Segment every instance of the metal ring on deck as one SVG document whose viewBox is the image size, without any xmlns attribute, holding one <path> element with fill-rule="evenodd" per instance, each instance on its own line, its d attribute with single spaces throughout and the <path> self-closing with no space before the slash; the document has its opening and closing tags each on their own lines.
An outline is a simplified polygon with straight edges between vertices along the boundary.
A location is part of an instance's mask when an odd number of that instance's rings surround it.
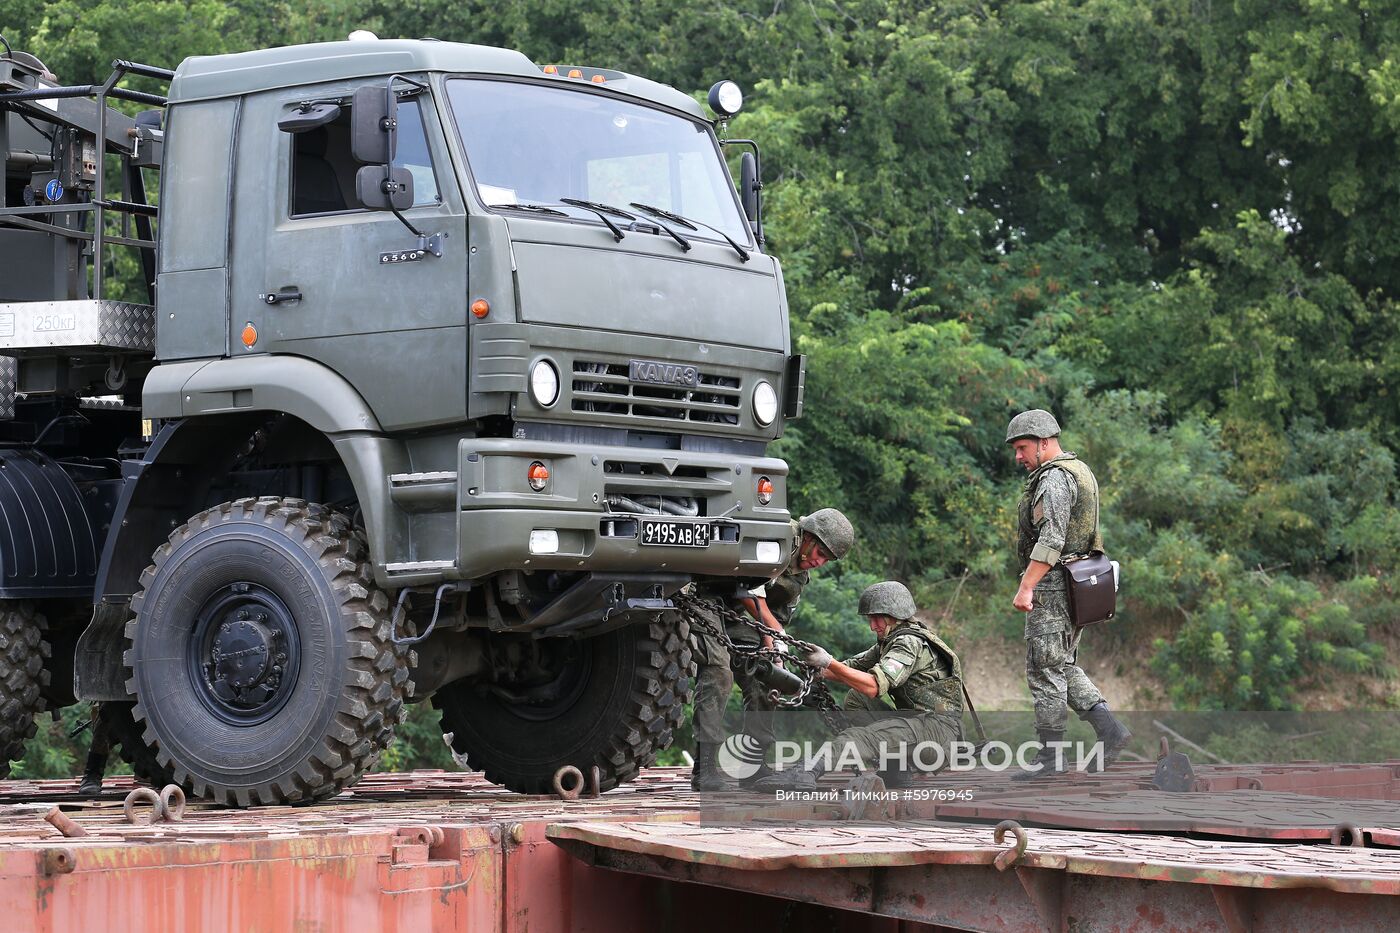
<svg viewBox="0 0 1400 933">
<path fill-rule="evenodd" d="M 155 790 L 148 787 L 136 787 L 125 797 L 123 804 L 123 812 L 128 823 L 137 824 L 141 823 L 152 824 L 161 818 L 164 808 L 160 797 Z M 144 819 L 138 820 L 135 806 L 140 802 L 144 802 L 150 805 L 151 809 Z"/>
<path fill-rule="evenodd" d="M 999 845 L 1003 843 L 1008 832 L 1015 835 L 1015 845 L 997 854 L 994 861 L 996 868 L 1001 871 L 1013 866 L 1025 852 L 1028 844 L 1028 837 L 1024 828 L 1014 820 L 1004 820 L 996 825 L 994 832 L 994 841 Z"/>
<path fill-rule="evenodd" d="M 582 771 L 573 765 L 564 765 L 558 769 L 553 777 L 553 788 L 556 794 L 563 800 L 569 801 L 578 800 L 585 788 L 585 781 Z M 571 779 L 572 787 L 565 787 L 565 778 Z"/>
<path fill-rule="evenodd" d="M 186 806 L 186 797 L 182 788 L 175 784 L 168 784 L 160 791 L 159 800 L 162 818 L 171 822 L 178 822 L 182 820 Z"/>
<path fill-rule="evenodd" d="M 1330 832 L 1330 841 L 1332 845 L 1359 848 L 1366 848 L 1365 836 L 1363 831 L 1355 822 L 1343 822 L 1337 824 Z"/>
</svg>

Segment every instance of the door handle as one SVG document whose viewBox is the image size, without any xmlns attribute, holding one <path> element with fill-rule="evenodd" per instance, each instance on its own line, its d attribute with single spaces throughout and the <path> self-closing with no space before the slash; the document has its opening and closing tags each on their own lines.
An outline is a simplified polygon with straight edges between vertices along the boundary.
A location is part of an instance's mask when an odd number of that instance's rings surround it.
<svg viewBox="0 0 1400 933">
<path fill-rule="evenodd" d="M 303 296 L 300 290 L 294 287 L 285 287 L 274 293 L 268 293 L 263 296 L 265 302 L 269 305 L 274 305 L 285 302 L 294 301 L 300 301 Z"/>
</svg>

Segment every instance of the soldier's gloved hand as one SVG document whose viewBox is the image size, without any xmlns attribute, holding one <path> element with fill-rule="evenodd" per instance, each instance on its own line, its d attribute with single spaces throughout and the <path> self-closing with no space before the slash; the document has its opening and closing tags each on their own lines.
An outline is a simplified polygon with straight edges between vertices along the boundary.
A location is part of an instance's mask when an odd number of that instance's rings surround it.
<svg viewBox="0 0 1400 933">
<path fill-rule="evenodd" d="M 817 668 L 822 669 L 829 667 L 833 660 L 832 656 L 823 648 L 819 646 L 815 646 L 803 653 L 803 659 L 810 665 Z"/>
</svg>

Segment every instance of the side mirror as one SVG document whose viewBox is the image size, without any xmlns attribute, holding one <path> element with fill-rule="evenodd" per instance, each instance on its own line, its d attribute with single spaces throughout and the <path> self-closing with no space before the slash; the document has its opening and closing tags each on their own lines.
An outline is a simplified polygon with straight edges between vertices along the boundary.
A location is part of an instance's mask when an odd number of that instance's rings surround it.
<svg viewBox="0 0 1400 933">
<path fill-rule="evenodd" d="M 414 201 L 413 178 L 409 169 L 382 165 L 365 165 L 358 170 L 356 176 L 356 195 L 362 206 L 372 210 L 385 210 L 404 211 L 412 208 Z"/>
<path fill-rule="evenodd" d="M 392 163 L 396 153 L 397 121 L 397 98 L 388 84 L 381 86 L 363 86 L 354 93 L 352 102 L 351 151 L 355 160 L 362 164 L 386 166 Z"/>
<path fill-rule="evenodd" d="M 334 122 L 341 115 L 341 107 L 335 103 L 308 103 L 278 119 L 278 128 L 283 132 L 294 134 L 308 131 Z M 138 115 L 137 121 L 139 125 L 145 113 Z M 157 115 L 157 129 L 159 126 L 159 119 Z"/>
<path fill-rule="evenodd" d="M 742 207 L 747 218 L 753 223 L 757 223 L 759 215 L 759 183 L 756 158 L 754 154 L 747 151 L 741 154 L 740 169 L 740 181 L 739 190 Z"/>
</svg>

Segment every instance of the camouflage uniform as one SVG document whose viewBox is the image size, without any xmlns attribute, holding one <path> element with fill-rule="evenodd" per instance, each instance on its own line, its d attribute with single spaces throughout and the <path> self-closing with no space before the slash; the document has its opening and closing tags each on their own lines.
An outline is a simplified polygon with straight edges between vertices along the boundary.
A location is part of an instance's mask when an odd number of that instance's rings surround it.
<svg viewBox="0 0 1400 933">
<path fill-rule="evenodd" d="M 931 742 L 947 747 L 962 737 L 963 698 L 961 665 L 955 653 L 934 634 L 916 622 L 906 620 L 864 652 L 842 663 L 851 668 L 873 674 L 880 692 L 873 699 L 852 688 L 843 705 L 849 723 L 833 740 L 836 759 L 852 753 L 843 750 L 853 746 L 861 761 L 872 767 L 880 765 L 882 752 L 897 756 L 899 747 Z M 916 716 L 881 716 L 892 711 L 918 712 Z"/>
<path fill-rule="evenodd" d="M 727 646 L 720 638 L 698 626 L 692 626 L 698 669 L 692 722 L 697 742 L 722 743 L 726 738 L 723 722 L 724 711 L 734 683 L 740 686 L 746 709 L 767 713 L 777 709 L 768 696 L 768 688 L 756 679 L 742 662 L 736 665 Z M 777 578 L 751 592 L 756 596 L 764 597 L 771 611 L 785 627 L 791 622 L 803 589 L 810 580 L 810 572 L 797 569 L 801 547 L 794 547 L 789 564 Z M 722 629 L 733 643 L 756 646 L 761 643 L 761 634 L 749 625 L 723 622 L 718 608 L 705 601 L 697 612 L 716 629 Z M 797 522 L 792 522 L 794 539 L 800 543 L 801 535 Z M 754 733 L 756 738 L 765 739 L 767 729 L 760 728 Z"/>
<path fill-rule="evenodd" d="M 1029 478 L 1018 507 L 1018 558 L 1024 568 L 1032 559 L 1053 567 L 1034 588 L 1033 607 L 1024 620 L 1027 649 L 1026 674 L 1035 709 L 1036 730 L 1062 733 L 1066 727 L 1067 705 L 1082 716 L 1105 698 L 1076 662 L 1078 638 L 1071 621 L 1065 571 L 1059 565 L 1063 555 L 1083 555 L 1103 548 L 1098 529 L 1098 485 L 1090 469 L 1072 453 L 1065 453 L 1042 464 Z"/>
</svg>

